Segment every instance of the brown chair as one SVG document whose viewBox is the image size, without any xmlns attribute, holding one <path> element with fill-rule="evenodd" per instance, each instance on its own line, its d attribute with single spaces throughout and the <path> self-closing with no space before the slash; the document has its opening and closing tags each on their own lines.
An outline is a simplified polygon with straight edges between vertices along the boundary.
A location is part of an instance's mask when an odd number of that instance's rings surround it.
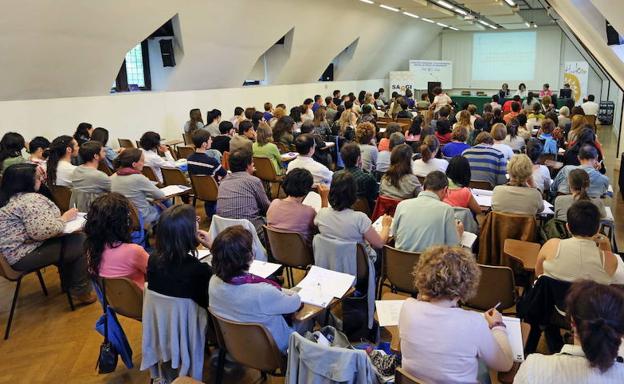
<svg viewBox="0 0 624 384">
<path fill-rule="evenodd" d="M 206 202 L 213 202 L 217 201 L 218 193 L 218 185 L 216 181 L 213 176 L 203 175 L 190 175 L 191 183 L 193 190 L 193 204 L 195 207 L 197 199 Z"/>
<path fill-rule="evenodd" d="M 243 323 L 225 319 L 216 314 L 211 308 L 208 308 L 214 323 L 220 348 L 219 364 L 217 378 L 217 384 L 222 376 L 224 359 L 226 351 L 235 361 L 243 365 L 261 372 L 262 378 L 266 378 L 267 373 L 277 376 L 283 376 L 286 371 L 286 359 L 281 353 L 272 336 L 262 324 L 252 323 Z"/>
<path fill-rule="evenodd" d="M 265 157 L 253 157 L 253 160 L 255 168 L 255 176 L 262 180 L 266 187 L 268 197 L 271 199 L 272 197 L 272 185 L 276 184 L 278 185 L 276 198 L 277 196 L 278 198 L 283 178 L 279 175 L 277 173 L 270 159 Z"/>
<path fill-rule="evenodd" d="M 229 171 L 229 151 L 225 151 L 223 152 L 222 163 L 222 167 L 227 171 Z"/>
<path fill-rule="evenodd" d="M 498 309 L 500 311 L 511 308 L 516 304 L 517 296 L 515 285 L 514 273 L 511 268 L 504 266 L 479 265 L 481 272 L 481 276 L 476 295 L 465 303 L 465 306 L 481 311 L 486 311 L 494 307 L 500 302 Z"/>
<path fill-rule="evenodd" d="M 141 321 L 142 317 L 143 293 L 141 289 L 137 286 L 135 282 L 130 279 L 123 277 L 118 278 L 101 278 L 100 281 L 104 285 L 107 299 L 109 305 L 116 313 L 126 317 Z"/>
<path fill-rule="evenodd" d="M 156 175 L 151 167 L 147 166 L 144 166 L 142 170 L 142 174 L 146 177 L 151 181 L 156 183 L 158 184 L 155 185 L 160 186 L 162 185 L 156 176 Z"/>
<path fill-rule="evenodd" d="M 397 123 L 402 124 L 407 124 L 408 128 L 412 123 L 412 119 L 408 118 L 397 118 L 396 121 Z"/>
<path fill-rule="evenodd" d="M 535 216 L 531 215 L 519 215 L 493 211 L 488 213 L 482 225 L 479 240 L 479 249 L 478 262 L 481 264 L 510 266 L 509 260 L 504 253 L 504 244 L 506 239 L 512 239 L 526 241 L 534 241 L 537 236 L 537 222 Z"/>
<path fill-rule="evenodd" d="M 196 380 L 190 377 L 186 376 L 179 376 L 171 383 L 174 384 L 203 384 L 204 382 Z"/>
<path fill-rule="evenodd" d="M 355 211 L 363 212 L 364 213 L 370 218 L 371 214 L 371 210 L 367 199 L 362 197 L 358 197 L 355 203 L 353 204 L 352 209 Z"/>
<path fill-rule="evenodd" d="M 119 146 L 122 148 L 128 148 L 126 149 L 132 148 L 136 148 L 134 144 L 131 140 L 127 139 L 118 139 Z"/>
<path fill-rule="evenodd" d="M 7 340 L 9 336 L 13 318 L 21 284 L 22 278 L 31 273 L 36 273 L 40 283 L 43 292 L 45 296 L 48 296 L 48 292 L 42 275 L 40 269 L 38 269 L 27 271 L 15 271 L 6 260 L 4 256 L 0 254 L 0 275 L 9 281 L 16 282 L 14 293 L 5 331 L 4 339 Z M 68 289 L 66 292 L 71 309 L 74 310 L 74 306 Z"/>
<path fill-rule="evenodd" d="M 104 173 L 108 176 L 111 176 L 114 172 L 108 165 L 105 160 L 101 160 L 98 165 L 98 170 L 99 170 Z"/>
<path fill-rule="evenodd" d="M 414 279 L 412 274 L 415 266 L 419 259 L 420 253 L 405 251 L 386 245 L 382 249 L 381 277 L 379 280 L 377 296 L 379 299 L 384 285 L 391 288 L 392 292 L 405 292 L 414 296 L 418 293 L 413 283 Z M 384 283 L 387 279 L 389 283 Z"/>
<path fill-rule="evenodd" d="M 184 158 L 184 159 L 188 159 L 188 157 L 194 153 L 195 148 L 191 146 L 177 146 L 177 154 L 179 159 Z"/>
<path fill-rule="evenodd" d="M 401 367 L 397 367 L 395 373 L 395 384 L 420 384 L 424 383 L 412 375 L 407 372 Z"/>
<path fill-rule="evenodd" d="M 192 140 L 192 134 L 190 133 L 183 133 L 182 136 L 183 140 L 185 145 L 192 145 L 193 141 Z"/>
<path fill-rule="evenodd" d="M 178 185 L 189 186 L 189 182 L 184 174 L 181 170 L 177 168 L 161 167 L 161 170 L 163 178 L 163 182 L 165 186 L 174 185 Z"/>
<path fill-rule="evenodd" d="M 310 265 L 314 265 L 314 258 L 311 244 L 305 241 L 302 235 L 298 233 L 281 230 L 264 225 L 265 237 L 268 241 L 271 253 L 277 261 L 287 267 L 286 269 L 288 282 L 290 287 L 294 287 L 294 280 L 292 268 L 305 269 Z"/>
<path fill-rule="evenodd" d="M 473 188 L 487 190 L 492 190 L 495 188 L 494 187 L 490 182 L 486 181 L 475 180 L 471 180 L 469 184 L 469 188 Z"/>
<path fill-rule="evenodd" d="M 70 207 L 70 201 L 72 192 L 70 187 L 53 185 L 49 187 L 54 202 L 58 207 L 62 213 L 68 211 Z"/>
</svg>

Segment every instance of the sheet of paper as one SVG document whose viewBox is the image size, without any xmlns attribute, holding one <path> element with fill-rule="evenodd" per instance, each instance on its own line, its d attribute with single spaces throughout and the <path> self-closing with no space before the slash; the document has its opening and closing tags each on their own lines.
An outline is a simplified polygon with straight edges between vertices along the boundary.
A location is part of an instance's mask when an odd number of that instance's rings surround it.
<svg viewBox="0 0 624 384">
<path fill-rule="evenodd" d="M 561 148 L 558 149 L 558 154 L 561 155 L 563 155 L 565 153 L 565 149 Z"/>
<path fill-rule="evenodd" d="M 607 190 L 607 194 L 612 197 L 614 193 L 613 187 L 610 183 Z"/>
<path fill-rule="evenodd" d="M 300 298 L 303 303 L 325 308 L 330 304 L 334 297 L 333 295 L 325 291 L 319 284 L 319 286 L 307 288 L 302 288 L 298 293 Z"/>
<path fill-rule="evenodd" d="M 524 362 L 524 349 L 521 328 L 520 323 L 520 319 L 511 317 L 503 316 L 503 322 L 505 323 L 514 361 L 519 362 Z"/>
<path fill-rule="evenodd" d="M 491 196 L 493 195 L 493 191 L 491 190 L 477 189 L 479 188 L 472 188 L 471 190 L 474 196 Z"/>
<path fill-rule="evenodd" d="M 321 208 L 321 196 L 317 193 L 313 191 L 310 191 L 302 202 L 302 204 L 309 206 L 315 209 L 316 212 L 318 213 Z"/>
<path fill-rule="evenodd" d="M 186 191 L 191 189 L 190 187 L 181 185 L 171 185 L 160 189 L 165 195 L 166 196 L 170 196 L 178 194 Z"/>
<path fill-rule="evenodd" d="M 461 241 L 461 245 L 464 247 L 468 248 L 472 248 L 473 245 L 477 238 L 477 235 L 473 233 L 466 231 L 464 231 L 462 235 Z"/>
<path fill-rule="evenodd" d="M 477 203 L 481 206 L 487 207 L 491 207 L 492 203 L 492 197 L 490 196 L 475 195 L 474 197 Z"/>
<path fill-rule="evenodd" d="M 611 209 L 611 207 L 605 206 L 605 211 L 606 215 L 605 219 L 608 221 L 614 221 L 614 218 L 613 213 Z"/>
<path fill-rule="evenodd" d="M 383 216 L 381 216 L 377 218 L 377 219 L 372 225 L 375 230 L 379 233 L 381 233 L 382 227 L 382 222 Z M 393 236 L 392 229 L 391 227 L 390 230 L 389 235 L 392 236 Z"/>
<path fill-rule="evenodd" d="M 200 261 L 208 264 L 211 265 L 212 256 L 210 250 L 206 249 L 198 249 L 197 252 L 197 257 Z"/>
<path fill-rule="evenodd" d="M 253 260 L 249 270 L 249 274 L 250 273 L 263 278 L 267 278 L 268 277 L 278 270 L 282 265 L 274 263 L 260 261 L 256 260 Z"/>
<path fill-rule="evenodd" d="M 379 326 L 383 327 L 390 326 L 398 326 L 399 322 L 399 318 L 400 312 L 405 300 L 383 300 L 377 301 L 376 299 L 375 303 L 376 307 L 376 311 L 379 323 Z"/>
<path fill-rule="evenodd" d="M 355 281 L 355 276 L 343 273 L 333 271 L 316 266 L 312 266 L 305 278 L 296 286 L 303 290 L 312 290 L 312 294 L 320 294 L 319 289 L 320 286 L 323 296 L 330 295 L 333 297 L 339 298 L 343 297 L 348 290 L 352 287 Z"/>
<path fill-rule="evenodd" d="M 64 228 L 63 233 L 67 234 L 82 230 L 86 222 L 86 213 L 77 213 L 76 219 L 66 222 Z"/>
</svg>

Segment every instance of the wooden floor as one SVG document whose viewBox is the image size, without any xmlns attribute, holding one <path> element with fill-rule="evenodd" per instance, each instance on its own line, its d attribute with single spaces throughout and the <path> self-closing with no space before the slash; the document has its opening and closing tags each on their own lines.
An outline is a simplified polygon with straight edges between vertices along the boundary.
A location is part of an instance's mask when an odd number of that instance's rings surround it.
<svg viewBox="0 0 624 384">
<path fill-rule="evenodd" d="M 148 373 L 139 371 L 141 356 L 141 323 L 119 317 L 134 352 L 133 360 L 136 368 L 128 369 L 120 362 L 116 371 L 112 374 L 98 375 L 95 369 L 95 364 L 102 338 L 94 329 L 94 325 L 101 313 L 101 308 L 97 303 L 70 311 L 65 296 L 61 293 L 56 268 L 48 268 L 43 272 L 49 291 L 49 297 L 44 296 L 34 275 L 28 276 L 24 279 L 15 315 L 10 340 L 0 340 L 0 384 L 9 383 L 48 383 L 53 382 L 74 383 L 149 383 Z M 606 153 L 605 161 L 616 195 L 611 203 L 616 221 L 616 233 L 619 246 L 623 246 L 624 220 L 618 220 L 624 213 L 624 207 L 617 184 L 617 175 L 613 170 L 617 137 L 611 133 L 611 127 L 599 128 L 599 135 Z M 15 284 L 0 278 L 0 329 L 3 335 Z M 226 378 L 226 383 L 253 383 L 259 378 L 258 371 L 235 369 Z M 213 382 L 213 370 L 206 362 L 204 379 L 209 383 Z M 283 378 L 270 378 L 270 383 L 283 383 Z M 198 207 L 198 214 L 204 215 L 202 207 Z"/>
</svg>

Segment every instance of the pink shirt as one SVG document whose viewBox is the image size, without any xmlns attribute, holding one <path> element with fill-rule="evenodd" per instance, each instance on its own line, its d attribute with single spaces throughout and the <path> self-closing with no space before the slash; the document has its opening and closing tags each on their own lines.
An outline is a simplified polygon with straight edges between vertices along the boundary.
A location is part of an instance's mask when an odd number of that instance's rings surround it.
<svg viewBox="0 0 624 384">
<path fill-rule="evenodd" d="M 463 187 L 465 188 L 448 188 L 447 193 L 443 201 L 448 204 L 454 207 L 458 207 L 467 208 L 471 198 L 472 194 L 469 188 Z"/>
<path fill-rule="evenodd" d="M 312 234 L 314 227 L 314 219 L 316 215 L 316 211 L 311 207 L 296 202 L 280 199 L 276 199 L 271 202 L 267 212 L 267 224 L 273 228 L 300 233 L 307 241 L 311 240 Z"/>
<path fill-rule="evenodd" d="M 125 243 L 113 248 L 107 246 L 103 252 L 99 270 L 99 275 L 102 277 L 112 278 L 117 277 L 126 277 L 134 281 L 140 289 L 144 289 L 145 278 L 149 254 L 140 246 L 130 243 Z"/>
</svg>

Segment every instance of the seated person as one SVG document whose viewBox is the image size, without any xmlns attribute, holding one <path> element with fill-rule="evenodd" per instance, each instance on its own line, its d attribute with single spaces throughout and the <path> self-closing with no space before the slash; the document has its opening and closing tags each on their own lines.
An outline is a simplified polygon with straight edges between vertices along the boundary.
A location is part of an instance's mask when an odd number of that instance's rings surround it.
<svg viewBox="0 0 624 384">
<path fill-rule="evenodd" d="M 267 211 L 267 224 L 274 228 L 301 234 L 305 240 L 311 243 L 312 236 L 314 231 L 314 219 L 316 215 L 316 210 L 308 205 L 301 204 L 311 190 L 313 183 L 313 178 L 311 174 L 308 170 L 301 168 L 296 168 L 286 175 L 282 183 L 282 187 L 287 197 L 283 199 L 274 199 L 271 203 Z M 321 206 L 326 208 L 329 189 L 321 183 L 318 188 L 321 199 Z"/>
<path fill-rule="evenodd" d="M 318 134 L 315 130 L 313 121 L 307 121 L 304 122 L 301 126 L 301 134 L 307 133 L 312 135 L 315 141 L 315 150 L 312 158 L 316 161 L 324 165 L 329 168 L 331 165 L 332 159 L 330 151 L 326 150 L 327 145 L 322 136 Z"/>
<path fill-rule="evenodd" d="M 391 165 L 391 154 L 393 149 L 397 146 L 406 142 L 404 135 L 399 131 L 398 132 L 394 132 L 390 135 L 388 140 L 389 144 L 387 150 L 380 151 L 378 155 L 376 173 L 378 175 L 387 171 Z M 411 171 L 411 158 L 410 160 L 410 173 Z"/>
<path fill-rule="evenodd" d="M 383 132 L 383 136 L 379 142 L 377 148 L 379 152 L 379 156 L 383 152 L 389 151 L 389 143 L 390 137 L 393 133 L 397 132 L 401 132 L 401 126 L 396 123 L 389 123 L 386 128 L 385 132 Z"/>
<path fill-rule="evenodd" d="M 227 174 L 227 172 L 214 157 L 206 155 L 206 151 L 211 148 L 212 140 L 210 133 L 206 130 L 200 129 L 193 132 L 192 136 L 193 144 L 195 147 L 195 151 L 187 158 L 188 171 L 189 175 L 206 175 L 215 177 L 217 182 L 224 178 Z"/>
<path fill-rule="evenodd" d="M 256 138 L 256 133 L 253 126 L 252 122 L 248 120 L 244 120 L 239 123 L 238 130 L 238 134 L 233 137 L 232 138 L 229 143 L 229 152 L 231 153 L 239 149 L 244 149 L 250 152 L 253 152 L 252 145 Z"/>
<path fill-rule="evenodd" d="M 526 154 L 533 163 L 533 180 L 536 187 L 541 192 L 548 191 L 552 182 L 550 175 L 550 171 L 547 166 L 538 163 L 540 159 L 543 149 L 543 144 L 537 139 L 533 138 L 528 141 L 526 148 Z"/>
<path fill-rule="evenodd" d="M 231 153 L 229 159 L 230 170 L 232 173 L 227 176 L 221 183 L 219 187 L 216 212 L 220 217 L 235 219 L 246 219 L 250 221 L 259 233 L 262 233 L 262 227 L 265 223 L 264 216 L 270 204 L 261 180 L 253 176 L 254 168 L 251 151 L 244 149 L 238 149 Z"/>
<path fill-rule="evenodd" d="M 175 166 L 175 160 L 171 154 L 169 148 L 165 145 L 161 144 L 161 138 L 159 134 L 155 132 L 149 131 L 143 134 L 140 140 L 140 145 L 144 153 L 144 166 L 148 166 L 153 170 L 156 177 L 161 184 L 163 180 L 161 168 L 165 167 L 174 168 Z M 164 154 L 165 158 L 164 159 L 160 156 L 159 152 Z"/>
<path fill-rule="evenodd" d="M 543 120 L 538 138 L 539 139 L 544 142 L 544 146 L 543 151 L 544 154 L 552 154 L 556 155 L 558 152 L 558 148 L 556 139 L 552 135 L 555 128 L 555 123 L 550 119 L 547 118 Z"/>
<path fill-rule="evenodd" d="M 382 230 L 379 234 L 372 226 L 372 222 L 364 212 L 355 211 L 351 208 L 356 201 L 356 181 L 350 172 L 345 172 L 334 175 L 329 192 L 329 201 L 330 207 L 320 208 L 313 223 L 318 227 L 319 233 L 329 238 L 346 242 L 360 243 L 364 245 L 371 260 L 375 261 L 377 256 L 373 249 L 381 249 L 387 241 L 392 220 L 390 216 L 385 215 L 382 221 Z"/>
<path fill-rule="evenodd" d="M 574 169 L 581 169 L 587 172 L 590 180 L 590 185 L 586 193 L 591 197 L 598 198 L 606 193 L 609 185 L 609 181 L 608 177 L 598 172 L 602 165 L 598 160 L 598 153 L 595 147 L 587 144 L 580 148 L 578 158 L 581 166 L 571 165 L 567 165 L 562 168 L 557 175 L 551 185 L 551 192 L 554 194 L 567 194 L 571 193 L 568 183 L 568 174 Z"/>
<path fill-rule="evenodd" d="M 152 205 L 148 199 L 152 200 L 160 200 L 165 198 L 165 194 L 158 188 L 146 177 L 141 172 L 144 165 L 144 159 L 145 153 L 138 149 L 132 148 L 130 149 L 124 149 L 115 160 L 116 173 L 111 176 L 111 191 L 119 193 L 128 198 L 136 209 L 137 209 L 147 225 L 151 225 L 157 220 L 160 213 L 164 207 L 158 203 Z"/>
<path fill-rule="evenodd" d="M 475 146 L 463 152 L 462 156 L 466 157 L 470 164 L 472 180 L 479 181 L 487 181 L 493 186 L 504 184 L 507 182 L 506 173 L 506 162 L 505 155 L 500 151 L 492 147 L 494 141 L 489 132 L 481 132 L 475 139 Z"/>
<path fill-rule="evenodd" d="M 49 186 L 60 186 L 71 187 L 71 175 L 76 167 L 71 162 L 78 157 L 79 147 L 76 140 L 72 136 L 63 135 L 54 139 L 50 145 L 46 169 L 46 184 Z"/>
<path fill-rule="evenodd" d="M 310 171 L 314 179 L 314 184 L 324 184 L 328 185 L 331 181 L 333 173 L 327 167 L 313 159 L 314 151 L 315 153 L 315 140 L 311 134 L 300 134 L 295 141 L 295 146 L 299 156 L 295 159 L 289 162 L 287 170 L 287 173 L 296 168 L 304 168 Z"/>
<path fill-rule="evenodd" d="M 569 173 L 568 182 L 570 189 L 572 193 L 567 195 L 561 195 L 556 197 L 554 204 L 555 218 L 560 220 L 567 221 L 567 211 L 574 202 L 582 200 L 590 201 L 596 205 L 600 212 L 600 217 L 603 218 L 606 216 L 606 212 L 604 204 L 600 198 L 590 198 L 587 193 L 590 183 L 588 173 L 581 169 L 574 169 Z"/>
<path fill-rule="evenodd" d="M 502 212 L 521 215 L 534 215 L 544 210 L 544 205 L 542 195 L 536 187 L 532 177 L 533 171 L 533 165 L 530 159 L 524 154 L 519 154 L 513 156 L 507 165 L 507 170 L 511 179 L 508 184 L 496 186 L 493 191 L 492 200 L 492 210 L 496 212 Z"/>
<path fill-rule="evenodd" d="M 445 172 L 448 165 L 448 160 L 436 158 L 440 148 L 440 141 L 433 135 L 427 135 L 419 147 L 421 158 L 413 162 L 412 169 L 413 173 L 418 176 L 423 177 L 427 176 L 431 172 L 436 171 Z"/>
<path fill-rule="evenodd" d="M 421 252 L 431 245 L 459 245 L 463 232 L 463 224 L 455 219 L 453 208 L 441 200 L 447 195 L 448 183 L 446 175 L 438 170 L 427 175 L 424 182 L 424 191 L 420 192 L 417 198 L 404 200 L 397 205 L 392 226 L 392 232 L 395 238 L 395 247 L 402 250 L 413 252 Z"/>
<path fill-rule="evenodd" d="M 214 275 L 210 280 L 208 294 L 210 298 L 210 309 L 217 315 L 236 322 L 262 324 L 272 336 L 277 346 L 283 354 L 286 354 L 290 334 L 296 331 L 286 321 L 284 317 L 297 311 L 303 305 L 298 295 L 292 291 L 284 290 L 276 283 L 249 273 L 249 268 L 253 260 L 252 237 L 250 233 L 241 226 L 233 226 L 223 230 L 213 241 L 211 250 Z"/>
<path fill-rule="evenodd" d="M 221 121 L 219 124 L 219 130 L 220 134 L 212 138 L 211 148 L 218 151 L 222 154 L 227 151 L 229 152 L 231 139 L 235 132 L 235 129 L 233 125 L 230 121 Z"/>
<path fill-rule="evenodd" d="M 25 146 L 25 142 L 24 138 L 21 134 L 14 132 L 6 132 L 0 141 L 0 175 L 2 174 L 3 170 L 7 168 L 11 165 L 26 162 L 26 159 L 22 157 L 21 153 Z"/>
<path fill-rule="evenodd" d="M 624 365 L 618 352 L 624 336 L 624 295 L 620 289 L 585 280 L 575 282 L 567 293 L 565 308 L 571 321 L 573 338 L 573 344 L 565 344 L 559 353 L 548 356 L 536 353 L 530 354 L 520 367 L 514 378 L 514 384 L 563 384 L 576 382 L 593 383 L 617 383 L 624 382 Z"/>
<path fill-rule="evenodd" d="M 42 184 L 43 175 L 41 169 L 31 163 L 21 163 L 9 166 L 4 171 L 0 187 L 0 254 L 14 270 L 22 272 L 33 271 L 52 264 L 58 264 L 67 288 L 76 304 L 90 304 L 97 300 L 92 290 L 87 271 L 87 258 L 83 252 L 84 234 L 79 232 L 63 235 L 65 223 L 76 218 L 77 210 L 73 207 L 63 214 L 53 202 L 38 192 Z"/>
<path fill-rule="evenodd" d="M 418 142 L 421 140 L 421 136 L 423 120 L 421 116 L 417 115 L 412 121 L 409 129 L 405 131 L 405 140 L 408 142 Z M 390 129 L 390 126 L 395 123 L 389 123 L 387 129 Z"/>
<path fill-rule="evenodd" d="M 468 131 L 465 127 L 461 126 L 453 129 L 452 136 L 452 141 L 444 146 L 442 153 L 445 157 L 450 158 L 461 155 L 466 148 L 467 150 L 471 146 L 465 143 L 468 138 Z"/>
<path fill-rule="evenodd" d="M 336 174 L 343 173 L 350 173 L 356 182 L 356 196 L 360 199 L 366 199 L 370 208 L 374 207 L 375 201 L 378 195 L 378 185 L 374 176 L 370 173 L 362 169 L 363 165 L 362 155 L 360 151 L 362 147 L 354 143 L 344 144 L 340 152 L 344 163 L 344 169 L 336 172 Z"/>
<path fill-rule="evenodd" d="M 147 275 L 148 288 L 158 294 L 174 297 L 191 299 L 201 307 L 208 308 L 209 300 L 208 287 L 212 274 L 212 267 L 198 259 L 196 249 L 199 244 L 208 245 L 208 235 L 205 231 L 199 230 L 194 207 L 186 204 L 181 204 L 170 207 L 164 211 L 159 220 L 156 229 L 155 250 L 148 260 Z"/>
<path fill-rule="evenodd" d="M 89 264 L 89 270 L 92 276 L 109 278 L 124 277 L 131 279 L 143 291 L 149 255 L 142 247 L 131 242 L 132 220 L 128 220 L 129 217 L 137 217 L 138 213 L 127 198 L 120 194 L 114 192 L 105 194 L 94 200 L 89 209 L 84 230 L 86 236 L 85 249 Z"/>
<path fill-rule="evenodd" d="M 253 157 L 264 157 L 270 160 L 277 175 L 282 173 L 282 165 L 281 155 L 278 148 L 273 142 L 273 135 L 270 126 L 265 122 L 260 122 L 256 134 L 256 141 L 252 145 Z"/>
<path fill-rule="evenodd" d="M 570 282 L 580 279 L 589 279 L 602 284 L 611 284 L 618 265 L 617 256 L 609 251 L 601 250 L 597 244 L 594 237 L 598 234 L 600 223 L 600 210 L 589 201 L 580 200 L 573 203 L 567 212 L 567 227 L 573 237 L 567 239 L 560 239 L 556 238 L 548 240 L 542 247 L 538 256 L 535 268 L 536 277 L 543 274 L 555 279 Z"/>
<path fill-rule="evenodd" d="M 72 190 L 72 194 L 70 200 L 70 207 L 75 207 L 80 212 L 88 212 L 91 204 L 97 197 L 111 190 L 111 180 L 106 174 L 98 169 L 99 164 L 105 157 L 105 153 L 101 143 L 94 141 L 88 141 L 80 146 L 79 155 L 84 162 L 83 164 L 75 168 L 71 176 Z"/>
<path fill-rule="evenodd" d="M 489 369 L 505 372 L 511 369 L 513 362 L 513 356 L 506 328 L 501 315 L 495 308 L 482 313 L 460 308 L 459 303 L 475 296 L 481 273 L 473 255 L 467 250 L 458 247 L 432 246 L 424 251 L 414 269 L 414 284 L 419 293 L 417 298 L 408 298 L 402 306 L 399 319 L 399 332 L 401 341 L 402 367 L 410 374 L 427 383 L 466 383 L 489 382 Z"/>
<path fill-rule="evenodd" d="M 507 124 L 515 118 L 520 114 L 521 106 L 520 101 L 512 100 L 510 101 L 506 101 L 503 108 L 502 112 L 506 114 L 502 117 L 504 125 L 505 124 Z M 504 108 L 507 107 L 508 105 L 508 108 Z"/>
<path fill-rule="evenodd" d="M 273 135 L 275 142 L 281 144 L 284 153 L 290 151 L 294 143 L 294 138 L 293 134 L 295 125 L 295 122 L 293 118 L 289 116 L 281 116 L 277 121 L 273 130 Z"/>
<path fill-rule="evenodd" d="M 579 157 L 578 156 L 581 147 L 585 145 L 589 145 L 597 149 L 596 150 L 598 155 L 597 161 L 602 164 L 599 170 L 603 175 L 607 172 L 603 162 L 602 147 L 597 138 L 593 128 L 588 126 L 580 130 L 577 136 L 577 140 L 573 143 L 569 142 L 568 147 L 563 156 L 563 161 L 564 165 L 580 165 Z"/>
<path fill-rule="evenodd" d="M 513 119 L 507 127 L 507 135 L 503 142 L 505 144 L 509 146 L 514 152 L 518 152 L 522 150 L 526 145 L 524 134 L 519 132 L 520 125 L 517 119 Z"/>
<path fill-rule="evenodd" d="M 371 123 L 365 122 L 357 125 L 356 132 L 356 140 L 359 145 L 361 154 L 361 168 L 367 172 L 373 172 L 376 168 L 378 154 L 378 150 L 373 141 L 375 137 L 375 126 Z"/>
<path fill-rule="evenodd" d="M 107 129 L 100 127 L 96 127 L 93 131 L 91 135 L 91 140 L 101 143 L 104 149 L 105 155 L 104 160 L 109 169 L 113 170 L 113 161 L 124 148 L 119 148 L 116 150 L 107 145 L 109 138 L 109 133 Z"/>
<path fill-rule="evenodd" d="M 440 144 L 444 145 L 451 142 L 452 136 L 452 128 L 449 120 L 440 118 L 436 121 L 435 128 L 435 137 L 439 140 Z"/>
<path fill-rule="evenodd" d="M 49 140 L 41 136 L 37 136 L 30 140 L 28 144 L 28 151 L 30 154 L 28 161 L 41 167 L 46 171 L 47 164 L 47 160 L 49 151 L 48 149 L 50 145 Z"/>
<path fill-rule="evenodd" d="M 448 179 L 448 189 L 443 201 L 453 207 L 469 208 L 474 215 L 481 213 L 481 208 L 475 199 L 469 186 L 471 176 L 470 165 L 467 159 L 462 156 L 455 156 L 449 161 L 449 165 L 446 171 L 446 175 Z"/>
<path fill-rule="evenodd" d="M 492 148 L 496 149 L 503 153 L 506 161 L 509 161 L 514 154 L 514 153 L 511 147 L 504 142 L 507 136 L 507 129 L 504 124 L 498 123 L 493 126 L 491 130 L 491 134 L 494 141 Z"/>
<path fill-rule="evenodd" d="M 413 174 L 411 168 L 413 152 L 410 146 L 406 144 L 400 144 L 392 149 L 391 160 L 391 164 L 387 172 L 382 176 L 380 188 L 380 195 L 400 200 L 416 197 L 420 192 L 422 188 L 417 176 Z M 399 132 L 397 134 L 402 136 Z"/>
</svg>

